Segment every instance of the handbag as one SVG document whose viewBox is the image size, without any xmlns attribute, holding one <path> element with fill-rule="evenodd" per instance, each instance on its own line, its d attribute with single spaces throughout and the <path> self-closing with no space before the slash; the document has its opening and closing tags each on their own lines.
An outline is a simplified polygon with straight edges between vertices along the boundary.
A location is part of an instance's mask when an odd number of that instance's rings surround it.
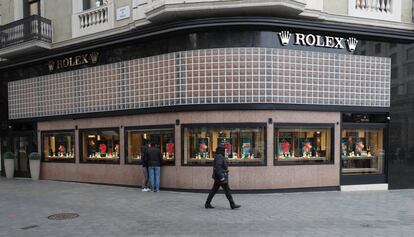
<svg viewBox="0 0 414 237">
<path fill-rule="evenodd" d="M 220 180 L 218 181 L 222 184 L 224 184 L 228 183 L 229 179 L 229 175 L 227 170 L 222 176 L 223 179 L 224 177 L 224 180 Z"/>
</svg>

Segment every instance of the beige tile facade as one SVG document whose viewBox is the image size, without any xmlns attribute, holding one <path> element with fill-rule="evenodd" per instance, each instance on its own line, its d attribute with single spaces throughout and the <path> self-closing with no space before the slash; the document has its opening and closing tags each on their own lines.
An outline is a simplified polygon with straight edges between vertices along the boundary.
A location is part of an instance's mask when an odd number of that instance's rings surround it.
<svg viewBox="0 0 414 237">
<path fill-rule="evenodd" d="M 340 166 L 339 152 L 340 142 L 340 112 L 334 112 L 276 111 L 272 110 L 247 110 L 243 111 L 205 111 L 166 113 L 96 118 L 69 120 L 61 120 L 42 122 L 38 122 L 38 138 L 39 150 L 41 150 L 41 132 L 68 129 L 74 129 L 78 125 L 78 129 L 116 127 L 120 127 L 121 151 L 121 164 L 117 165 L 101 164 L 89 164 L 79 163 L 79 133 L 75 130 L 76 152 L 76 163 L 42 163 L 41 172 L 41 179 L 87 182 L 129 185 L 140 185 L 142 177 L 141 167 L 137 165 L 129 165 L 124 163 L 123 128 L 130 126 L 163 125 L 175 124 L 176 119 L 180 120 L 180 125 L 175 127 L 175 141 L 176 157 L 175 166 L 164 166 L 161 170 L 161 188 L 191 189 L 209 189 L 214 181 L 211 179 L 212 167 L 190 166 L 181 166 L 181 125 L 185 124 L 210 123 L 255 123 L 267 123 L 267 165 L 259 166 L 230 167 L 230 186 L 234 189 L 242 190 L 257 189 L 272 189 L 318 187 L 339 186 Z M 270 117 L 274 123 L 325 123 L 334 124 L 334 164 L 273 166 L 273 157 L 274 125 L 267 122 Z"/>
</svg>

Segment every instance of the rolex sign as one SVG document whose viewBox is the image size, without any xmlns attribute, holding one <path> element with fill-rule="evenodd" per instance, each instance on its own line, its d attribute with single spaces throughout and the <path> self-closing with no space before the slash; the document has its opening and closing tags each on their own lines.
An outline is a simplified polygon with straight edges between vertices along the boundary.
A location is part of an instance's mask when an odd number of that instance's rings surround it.
<svg viewBox="0 0 414 237">
<path fill-rule="evenodd" d="M 310 46 L 328 48 L 343 49 L 346 47 L 348 51 L 353 52 L 356 48 L 358 42 L 355 38 L 351 37 L 347 39 L 340 37 L 325 36 L 310 34 L 295 33 L 291 33 L 288 31 L 282 31 L 278 33 L 280 41 L 283 46 L 286 46 L 290 44 L 302 46 Z"/>
</svg>

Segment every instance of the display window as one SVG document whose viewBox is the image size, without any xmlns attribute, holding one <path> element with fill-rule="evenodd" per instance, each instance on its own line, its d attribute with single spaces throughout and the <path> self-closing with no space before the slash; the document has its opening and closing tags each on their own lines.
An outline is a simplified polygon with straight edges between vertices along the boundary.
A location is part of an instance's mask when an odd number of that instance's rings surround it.
<svg viewBox="0 0 414 237">
<path fill-rule="evenodd" d="M 384 170 L 384 128 L 345 128 L 342 130 L 341 143 L 341 149 L 342 171 L 343 174 L 383 174 Z"/>
<path fill-rule="evenodd" d="M 174 165 L 175 161 L 175 139 L 174 127 L 154 127 L 152 128 L 125 128 L 126 150 L 125 155 L 126 153 L 125 162 L 127 164 L 140 164 L 148 144 L 153 144 L 154 146 L 159 148 L 162 154 L 163 161 L 163 165 Z"/>
<path fill-rule="evenodd" d="M 287 125 L 275 124 L 275 140 L 274 144 L 275 148 L 275 157 L 274 155 L 275 164 L 295 164 L 318 163 L 333 163 L 333 125 L 318 125 L 314 124 L 306 125 Z"/>
<path fill-rule="evenodd" d="M 75 152 L 74 135 L 74 131 L 52 131 L 48 132 L 42 132 L 42 162 L 75 162 Z"/>
<path fill-rule="evenodd" d="M 266 125 L 262 124 L 254 125 L 215 125 L 208 124 L 210 125 L 184 125 L 182 135 L 183 143 L 183 165 L 195 165 L 212 164 L 215 156 L 217 147 L 221 144 L 226 145 L 225 153 L 225 157 L 230 165 L 266 165 L 265 156 L 265 133 Z"/>
<path fill-rule="evenodd" d="M 84 163 L 108 163 L 119 164 L 120 160 L 120 154 L 119 129 L 97 129 L 95 130 L 80 130 L 80 145 L 81 143 L 80 150 L 80 161 Z"/>
</svg>

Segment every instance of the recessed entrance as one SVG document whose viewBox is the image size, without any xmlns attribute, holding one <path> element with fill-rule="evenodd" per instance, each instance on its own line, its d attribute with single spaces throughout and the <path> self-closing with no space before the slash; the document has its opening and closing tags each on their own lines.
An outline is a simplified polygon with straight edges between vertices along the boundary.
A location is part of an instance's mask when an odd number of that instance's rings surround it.
<svg viewBox="0 0 414 237">
<path fill-rule="evenodd" d="M 384 117 L 385 122 L 385 115 L 357 115 L 353 114 L 348 117 L 343 116 L 344 123 L 342 124 L 341 135 L 341 185 L 384 183 L 387 183 L 386 174 L 386 155 L 387 147 L 386 145 L 387 123 L 376 123 L 379 116 Z M 374 123 L 370 121 L 374 119 Z"/>
</svg>

